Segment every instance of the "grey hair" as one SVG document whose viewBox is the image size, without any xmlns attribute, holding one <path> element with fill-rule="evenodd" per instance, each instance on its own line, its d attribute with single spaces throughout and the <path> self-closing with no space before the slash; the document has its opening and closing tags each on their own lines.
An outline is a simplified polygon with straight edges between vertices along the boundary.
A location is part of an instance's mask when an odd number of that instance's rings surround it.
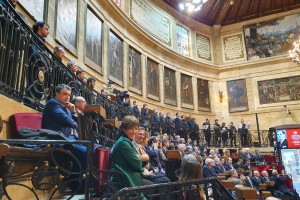
<svg viewBox="0 0 300 200">
<path fill-rule="evenodd" d="M 210 162 L 214 162 L 214 160 L 210 158 L 207 158 L 205 161 L 205 165 L 208 165 Z"/>
</svg>

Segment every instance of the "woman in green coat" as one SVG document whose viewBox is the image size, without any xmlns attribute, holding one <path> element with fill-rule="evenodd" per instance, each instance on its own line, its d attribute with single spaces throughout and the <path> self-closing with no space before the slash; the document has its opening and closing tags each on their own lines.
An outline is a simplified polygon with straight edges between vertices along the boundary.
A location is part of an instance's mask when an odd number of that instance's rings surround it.
<svg viewBox="0 0 300 200">
<path fill-rule="evenodd" d="M 120 132 L 121 136 L 114 145 L 112 149 L 112 153 L 111 157 L 112 161 L 112 169 L 122 172 L 125 176 L 115 175 L 112 176 L 112 181 L 120 183 L 122 188 L 125 187 L 131 187 L 142 186 L 142 178 L 141 174 L 143 171 L 142 162 L 139 158 L 138 154 L 132 143 L 133 138 L 138 131 L 139 126 L 139 122 L 137 118 L 133 116 L 125 116 L 122 121 L 120 128 Z"/>
</svg>

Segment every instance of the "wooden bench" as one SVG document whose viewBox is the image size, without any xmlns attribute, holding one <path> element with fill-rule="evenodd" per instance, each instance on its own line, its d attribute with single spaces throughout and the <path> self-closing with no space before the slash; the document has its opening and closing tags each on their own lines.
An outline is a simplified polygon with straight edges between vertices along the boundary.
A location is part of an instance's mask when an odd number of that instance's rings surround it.
<svg viewBox="0 0 300 200">
<path fill-rule="evenodd" d="M 222 180 L 226 180 L 226 177 L 224 176 L 219 176 L 218 174 L 217 179 L 221 181 Z"/>
<path fill-rule="evenodd" d="M 221 180 L 221 181 L 226 189 L 229 190 L 234 190 L 235 188 L 234 181 L 232 180 Z"/>
<path fill-rule="evenodd" d="M 262 191 L 262 193 L 261 193 L 264 199 L 268 198 L 266 197 L 271 197 L 272 195 L 273 194 L 269 191 Z"/>
<path fill-rule="evenodd" d="M 249 187 L 235 187 L 235 193 L 238 198 L 238 199 L 243 200 L 257 200 L 258 197 L 257 190 L 254 189 Z"/>
</svg>

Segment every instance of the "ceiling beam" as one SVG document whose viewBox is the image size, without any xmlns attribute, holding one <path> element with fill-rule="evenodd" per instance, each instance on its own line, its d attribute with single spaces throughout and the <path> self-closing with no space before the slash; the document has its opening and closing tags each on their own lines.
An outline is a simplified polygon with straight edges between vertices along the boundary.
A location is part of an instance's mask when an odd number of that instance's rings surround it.
<svg viewBox="0 0 300 200">
<path fill-rule="evenodd" d="M 225 3 L 215 23 L 217 25 L 222 25 L 222 23 L 225 18 L 226 17 L 230 7 L 232 6 L 230 5 L 229 1 L 225 2 Z"/>
</svg>

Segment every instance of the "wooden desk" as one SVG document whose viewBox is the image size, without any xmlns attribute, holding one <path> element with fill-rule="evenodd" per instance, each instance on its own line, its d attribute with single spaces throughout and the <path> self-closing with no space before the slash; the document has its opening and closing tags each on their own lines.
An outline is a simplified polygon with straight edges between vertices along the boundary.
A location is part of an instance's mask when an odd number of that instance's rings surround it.
<svg viewBox="0 0 300 200">
<path fill-rule="evenodd" d="M 238 199 L 247 200 L 257 200 L 258 195 L 257 194 L 257 190 L 254 189 L 249 187 L 236 187 L 235 189 L 235 193 L 238 198 Z"/>
<path fill-rule="evenodd" d="M 104 126 L 109 126 L 117 128 L 121 127 L 120 126 L 120 121 L 119 123 L 118 119 L 109 119 L 105 121 L 101 124 Z"/>
<path fill-rule="evenodd" d="M 169 159 L 181 159 L 181 156 L 179 150 L 167 150 L 166 153 L 166 158 Z"/>
<path fill-rule="evenodd" d="M 85 113 L 95 112 L 101 117 L 105 120 L 106 120 L 106 110 L 100 105 L 86 105 L 84 112 Z"/>
<path fill-rule="evenodd" d="M 222 180 L 226 180 L 226 177 L 224 176 L 219 176 L 218 174 L 217 179 L 221 181 Z"/>
<path fill-rule="evenodd" d="M 234 185 L 234 181 L 232 180 L 221 180 L 221 181 L 226 189 L 229 190 L 234 190 L 235 189 Z"/>
</svg>

